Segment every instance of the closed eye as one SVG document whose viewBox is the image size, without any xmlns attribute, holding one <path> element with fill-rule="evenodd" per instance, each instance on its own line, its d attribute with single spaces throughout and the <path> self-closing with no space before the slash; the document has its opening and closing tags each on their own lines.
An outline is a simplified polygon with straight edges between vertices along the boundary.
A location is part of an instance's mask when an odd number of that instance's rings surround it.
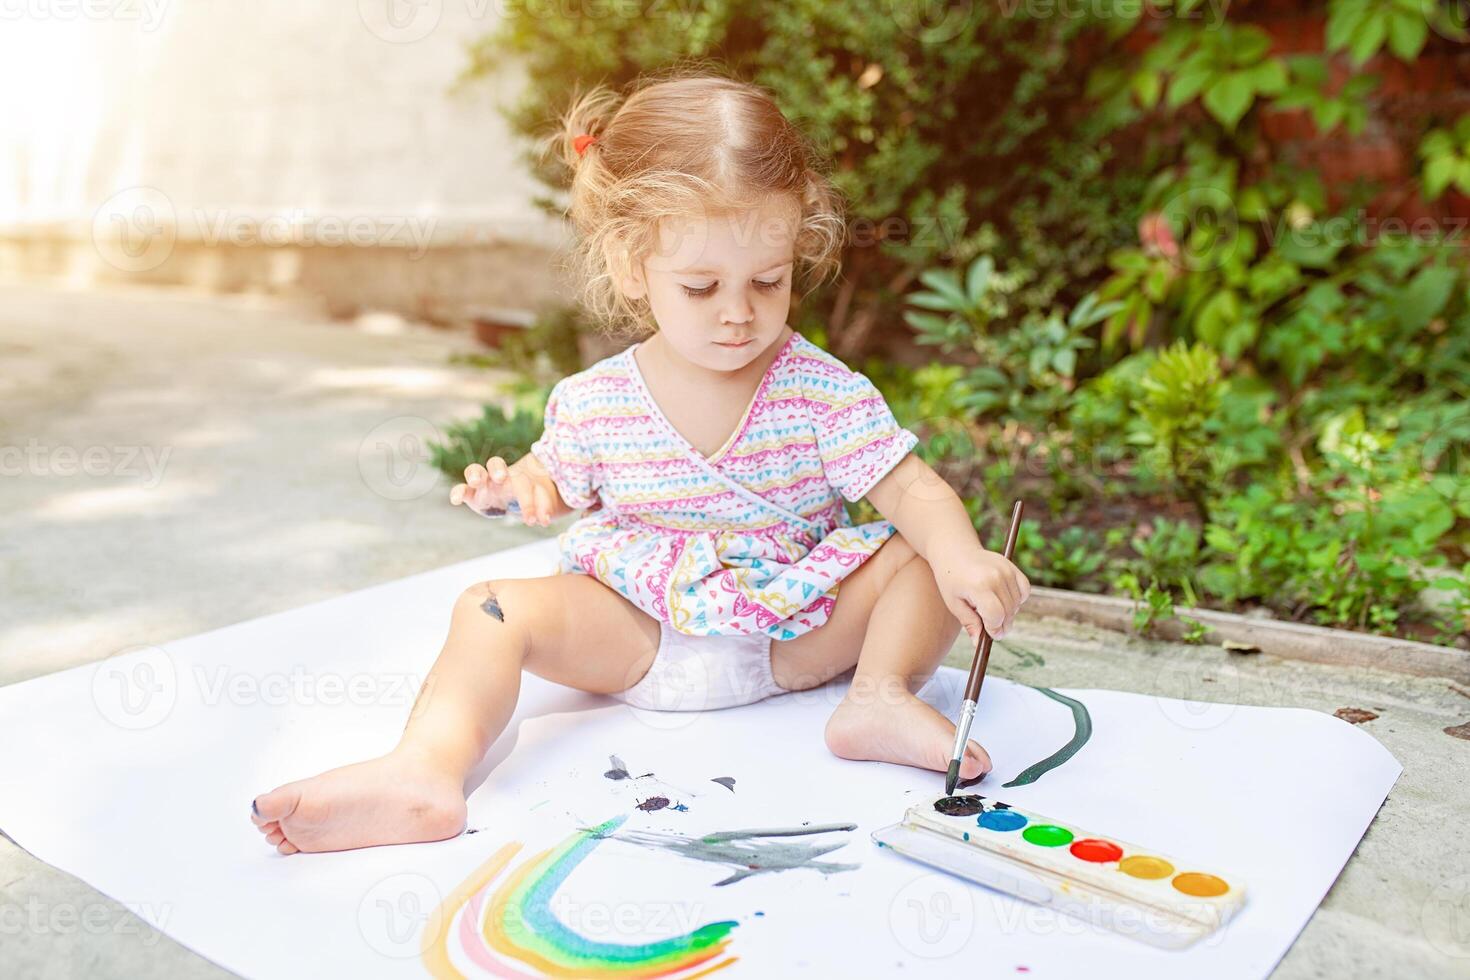
<svg viewBox="0 0 1470 980">
<path fill-rule="evenodd" d="M 707 296 L 713 293 L 718 285 L 718 281 L 703 287 L 692 287 L 681 283 L 681 287 L 687 296 L 697 298 Z M 773 281 L 759 280 L 752 280 L 753 284 L 762 291 L 773 292 L 782 288 L 785 284 L 785 276 Z"/>
</svg>

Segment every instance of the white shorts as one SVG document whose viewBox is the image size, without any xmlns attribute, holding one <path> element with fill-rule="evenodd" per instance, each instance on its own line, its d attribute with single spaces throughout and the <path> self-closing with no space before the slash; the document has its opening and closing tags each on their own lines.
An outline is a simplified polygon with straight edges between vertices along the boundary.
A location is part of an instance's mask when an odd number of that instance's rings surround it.
<svg viewBox="0 0 1470 980">
<path fill-rule="evenodd" d="M 771 670 L 771 637 L 767 634 L 693 636 L 676 631 L 667 623 L 661 623 L 660 645 L 653 662 L 645 675 L 631 687 L 612 696 L 635 707 L 663 711 L 688 711 L 711 710 L 753 703 L 788 691 L 776 683 Z"/>
</svg>

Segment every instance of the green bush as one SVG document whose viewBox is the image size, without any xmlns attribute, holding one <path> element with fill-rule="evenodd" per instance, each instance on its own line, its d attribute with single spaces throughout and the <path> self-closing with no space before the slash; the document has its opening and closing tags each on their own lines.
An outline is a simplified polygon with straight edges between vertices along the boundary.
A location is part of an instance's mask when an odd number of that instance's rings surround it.
<svg viewBox="0 0 1470 980">
<path fill-rule="evenodd" d="M 1426 47 L 1464 42 L 1446 6 L 1411 0 L 1327 0 L 1322 54 L 1278 55 L 1257 18 L 1281 7 L 1246 0 L 1224 7 L 1193 0 L 1101 0 L 1084 16 L 1033 16 L 1025 4 L 966 18 L 963 4 L 921 23 L 922 5 L 756 4 L 748 0 L 711 0 L 657 10 L 608 7 L 596 19 L 549 16 L 544 8 L 513 6 L 501 30 L 473 47 L 467 79 L 485 76 L 512 54 L 530 81 L 511 118 L 519 133 L 543 132 L 576 89 L 709 58 L 764 86 L 834 160 L 834 178 L 851 202 L 852 237 L 841 282 L 799 304 L 793 323 L 878 382 L 902 422 L 921 432 L 920 454 L 956 486 L 987 543 L 1005 533 L 998 523 L 1017 494 L 1034 503 L 1019 543 L 1022 564 L 1035 582 L 1134 596 L 1141 630 L 1174 613 L 1175 603 L 1268 609 L 1282 617 L 1450 641 L 1470 627 L 1470 278 L 1457 243 L 1382 234 L 1359 219 L 1382 187 L 1328 188 L 1263 136 L 1262 117 L 1282 109 L 1306 112 L 1323 137 L 1363 133 L 1381 80 L 1362 69 L 1372 58 L 1413 62 Z M 1394 120 L 1422 171 L 1408 190 L 1431 202 L 1470 188 L 1470 121 L 1431 117 Z M 923 366 L 873 356 L 884 325 L 905 322 L 936 358 Z M 535 162 L 553 210 L 566 177 L 557 165 Z M 518 365 L 530 391 L 547 383 L 546 369 Z"/>
</svg>

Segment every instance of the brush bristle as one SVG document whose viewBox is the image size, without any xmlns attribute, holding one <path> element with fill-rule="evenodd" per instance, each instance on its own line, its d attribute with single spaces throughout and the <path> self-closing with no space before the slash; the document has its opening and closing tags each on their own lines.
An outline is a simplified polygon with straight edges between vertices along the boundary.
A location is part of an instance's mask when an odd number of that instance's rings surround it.
<svg viewBox="0 0 1470 980">
<path fill-rule="evenodd" d="M 952 760 L 949 765 L 946 777 L 946 795 L 952 795 L 954 791 L 959 778 L 960 764 L 960 760 Z"/>
</svg>

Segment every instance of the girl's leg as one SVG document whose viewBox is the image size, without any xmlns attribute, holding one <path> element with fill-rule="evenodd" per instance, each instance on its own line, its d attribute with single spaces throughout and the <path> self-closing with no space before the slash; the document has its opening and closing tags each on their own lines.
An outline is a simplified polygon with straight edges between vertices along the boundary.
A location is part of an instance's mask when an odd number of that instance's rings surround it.
<svg viewBox="0 0 1470 980">
<path fill-rule="evenodd" d="M 461 832 L 465 818 L 464 780 L 508 723 L 517 703 L 522 669 L 568 686 L 599 693 L 622 691 L 637 681 L 652 662 L 659 640 L 658 622 L 589 575 L 570 574 L 530 579 L 494 580 L 469 587 L 456 601 L 444 647 L 419 692 L 398 746 L 386 755 L 283 785 L 255 799 L 252 820 L 280 852 L 339 850 L 373 845 L 443 839 Z"/>
<path fill-rule="evenodd" d="M 831 619 L 824 627 L 789 641 L 773 643 L 773 672 L 778 683 L 793 690 L 817 686 L 855 665 L 853 680 L 826 725 L 825 740 L 834 753 L 845 758 L 893 762 L 941 771 L 947 768 L 955 734 L 954 723 L 915 695 L 935 671 L 962 630 L 943 602 L 930 567 L 897 533 L 840 586 Z M 961 766 L 961 778 L 970 779 L 991 769 L 990 759 L 979 744 L 971 739 Z"/>
</svg>

